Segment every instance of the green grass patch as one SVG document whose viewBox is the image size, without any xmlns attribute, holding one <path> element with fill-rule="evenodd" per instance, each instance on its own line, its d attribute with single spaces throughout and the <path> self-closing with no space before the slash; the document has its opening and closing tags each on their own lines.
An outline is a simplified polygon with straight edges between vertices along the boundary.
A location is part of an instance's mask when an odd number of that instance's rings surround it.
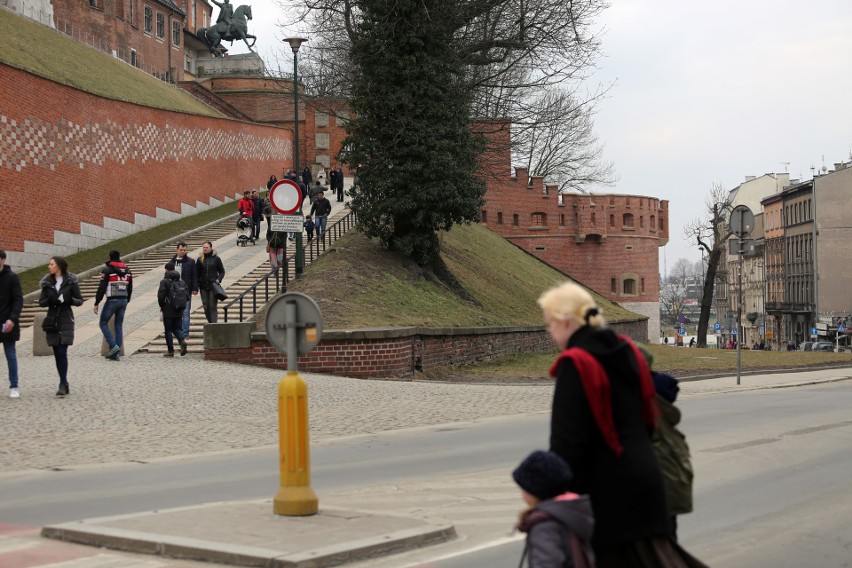
<svg viewBox="0 0 852 568">
<path fill-rule="evenodd" d="M 116 249 L 125 255 L 157 244 L 166 241 L 186 232 L 226 217 L 235 213 L 235 203 L 226 203 L 196 214 L 165 223 L 149 229 L 132 234 L 97 247 L 69 255 L 65 257 L 69 264 L 69 271 L 76 273 L 102 265 L 108 258 L 109 250 Z M 46 264 L 19 273 L 22 287 L 24 294 L 37 291 L 39 281 L 47 272 Z"/>
<path fill-rule="evenodd" d="M 167 110 L 218 117 L 222 115 L 179 88 L 167 84 L 118 59 L 69 38 L 56 31 L 6 10 L 0 10 L 0 37 L 4 37 L 4 44 L 0 52 L 0 62 L 93 94 L 109 98 Z"/>
<path fill-rule="evenodd" d="M 542 319 L 536 300 L 544 290 L 567 279 L 564 275 L 527 254 L 498 235 L 479 225 L 463 225 L 441 234 L 441 254 L 447 267 L 470 299 L 465 299 L 452 288 L 399 255 L 353 231 L 335 243 L 334 247 L 307 268 L 303 279 L 291 283 L 288 290 L 306 293 L 316 300 L 322 309 L 325 329 L 349 329 L 369 327 L 402 327 L 407 326 L 452 327 L 516 325 L 541 325 Z M 640 317 L 593 293 L 604 313 L 611 321 L 632 321 Z"/>
</svg>

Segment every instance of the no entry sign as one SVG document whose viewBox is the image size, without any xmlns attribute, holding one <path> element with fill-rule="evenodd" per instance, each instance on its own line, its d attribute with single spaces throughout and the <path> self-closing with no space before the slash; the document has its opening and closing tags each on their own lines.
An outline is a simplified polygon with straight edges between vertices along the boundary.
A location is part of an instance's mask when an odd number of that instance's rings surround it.
<svg viewBox="0 0 852 568">
<path fill-rule="evenodd" d="M 300 210 L 302 199 L 302 192 L 298 184 L 291 180 L 280 180 L 271 187 L 269 194 L 270 206 L 282 215 L 289 215 Z"/>
</svg>

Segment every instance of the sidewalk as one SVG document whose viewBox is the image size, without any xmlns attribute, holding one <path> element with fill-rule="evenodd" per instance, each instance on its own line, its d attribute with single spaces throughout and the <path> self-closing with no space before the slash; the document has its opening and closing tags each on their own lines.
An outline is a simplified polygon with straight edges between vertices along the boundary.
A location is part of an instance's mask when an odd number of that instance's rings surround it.
<svg viewBox="0 0 852 568">
<path fill-rule="evenodd" d="M 521 538 L 509 533 L 522 503 L 507 471 L 499 470 L 420 480 L 390 487 L 374 486 L 322 494 L 319 515 L 308 517 L 274 517 L 270 500 L 210 504 L 107 518 L 85 520 L 44 528 L 45 536 L 93 545 L 84 546 L 39 538 L 37 528 L 0 526 L 0 566 L 75 568 L 190 568 L 217 565 L 320 567 L 352 562 L 374 568 L 394 568 L 419 565 L 431 552 L 417 549 L 442 542 L 441 555 L 452 555 L 491 543 Z M 354 381 L 337 377 L 307 376 L 312 393 L 312 432 L 331 415 L 319 410 L 333 401 L 347 400 L 348 414 L 360 414 L 365 409 L 348 396 L 358 390 L 368 389 L 374 413 L 376 400 L 382 400 L 387 421 L 381 429 L 528 412 L 547 412 L 551 391 L 549 386 L 432 385 L 418 382 Z M 683 397 L 828 383 L 852 378 L 852 368 L 745 376 L 737 387 L 735 375 L 681 383 Z M 404 392 L 422 400 L 437 398 L 444 413 L 412 413 L 411 399 L 399 395 Z M 520 408 L 501 403 L 503 390 L 507 398 L 531 400 Z M 476 406 L 470 402 L 485 396 L 497 405 Z M 364 431 L 349 420 L 348 433 Z M 333 383 L 333 392 L 316 386 Z M 165 554 L 177 555 L 179 559 L 166 558 Z"/>
</svg>

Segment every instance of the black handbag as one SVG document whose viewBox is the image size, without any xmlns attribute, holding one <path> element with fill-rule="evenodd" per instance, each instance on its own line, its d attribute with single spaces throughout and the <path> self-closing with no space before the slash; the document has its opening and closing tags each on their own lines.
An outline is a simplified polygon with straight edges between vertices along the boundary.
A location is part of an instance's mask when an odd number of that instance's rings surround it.
<svg viewBox="0 0 852 568">
<path fill-rule="evenodd" d="M 58 313 L 52 312 L 48 312 L 43 321 L 42 322 L 42 330 L 48 333 L 57 332 L 60 330 L 59 321 L 59 317 Z"/>
<path fill-rule="evenodd" d="M 227 299 L 228 297 L 227 293 L 226 293 L 221 285 L 217 282 L 213 282 L 211 287 L 217 300 L 221 301 Z"/>
</svg>

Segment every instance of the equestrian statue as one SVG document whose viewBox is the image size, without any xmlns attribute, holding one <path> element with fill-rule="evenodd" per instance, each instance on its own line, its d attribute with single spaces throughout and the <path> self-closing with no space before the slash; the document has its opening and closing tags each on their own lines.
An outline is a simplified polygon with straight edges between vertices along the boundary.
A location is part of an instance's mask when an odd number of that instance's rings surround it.
<svg viewBox="0 0 852 568">
<path fill-rule="evenodd" d="M 205 41 L 210 51 L 214 56 L 219 57 L 226 55 L 228 50 L 221 44 L 222 40 L 230 41 L 243 40 L 250 51 L 255 52 L 252 48 L 256 41 L 256 37 L 247 33 L 247 20 L 253 19 L 250 5 L 240 5 L 235 11 L 229 0 L 216 1 L 212 0 L 220 9 L 215 26 L 208 28 L 199 28 L 196 35 Z"/>
</svg>

